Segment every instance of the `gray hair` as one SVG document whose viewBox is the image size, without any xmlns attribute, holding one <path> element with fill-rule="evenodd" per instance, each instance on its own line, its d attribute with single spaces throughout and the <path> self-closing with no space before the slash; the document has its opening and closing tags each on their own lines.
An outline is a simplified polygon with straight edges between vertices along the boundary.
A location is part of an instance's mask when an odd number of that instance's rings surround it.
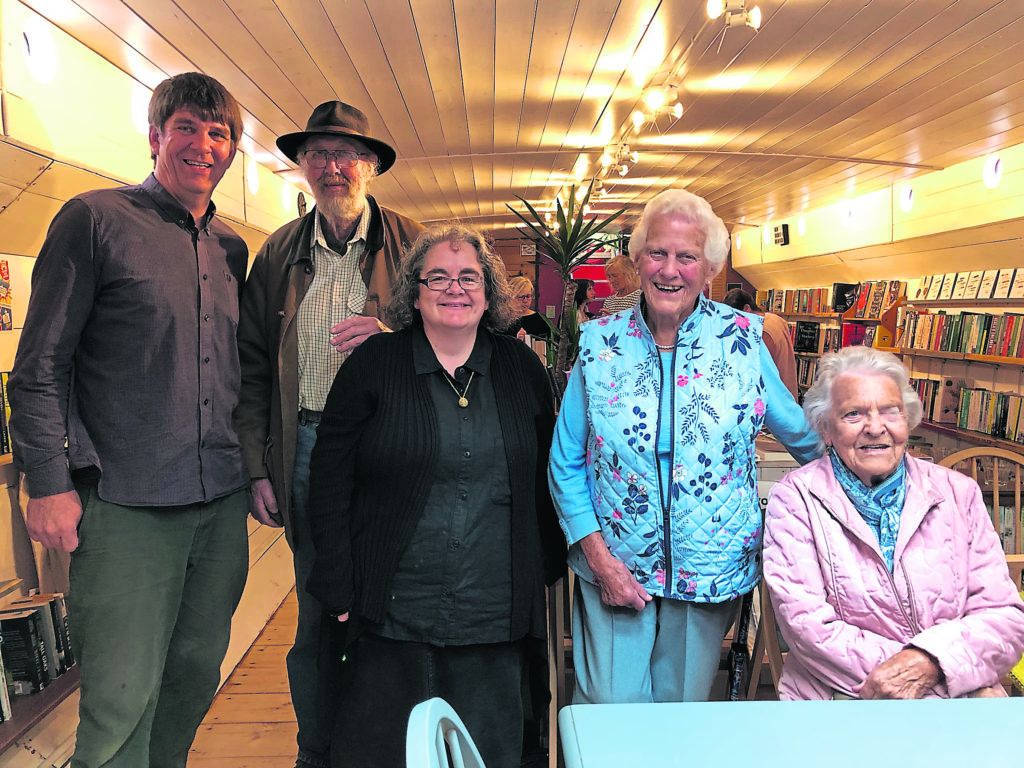
<svg viewBox="0 0 1024 768">
<path fill-rule="evenodd" d="M 408 327 L 419 314 L 414 305 L 419 296 L 421 285 L 418 281 L 428 251 L 435 245 L 446 242 L 455 247 L 463 243 L 474 249 L 483 274 L 485 297 L 489 305 L 482 316 L 481 325 L 491 330 L 501 330 L 507 327 L 517 315 L 504 264 L 491 248 L 482 233 L 471 227 L 452 222 L 433 225 L 420 235 L 402 259 L 390 302 L 387 309 L 387 315 L 392 324 L 399 327 Z"/>
<path fill-rule="evenodd" d="M 648 202 L 630 239 L 630 252 L 635 264 L 645 249 L 648 230 L 651 222 L 661 217 L 678 218 L 696 225 L 705 235 L 705 257 L 715 276 L 720 272 L 728 256 L 730 241 L 728 232 L 722 220 L 713 211 L 709 203 L 704 199 L 685 190 L 670 189 L 660 193 Z"/>
<path fill-rule="evenodd" d="M 806 419 L 819 436 L 823 435 L 831 415 L 832 405 L 832 387 L 839 377 L 847 374 L 886 375 L 897 384 L 902 396 L 908 427 L 913 430 L 922 420 L 923 408 L 920 399 L 909 383 L 908 373 L 901 361 L 893 354 L 869 347 L 859 346 L 850 346 L 825 355 L 819 361 L 814 383 L 804 396 L 803 409 Z"/>
</svg>

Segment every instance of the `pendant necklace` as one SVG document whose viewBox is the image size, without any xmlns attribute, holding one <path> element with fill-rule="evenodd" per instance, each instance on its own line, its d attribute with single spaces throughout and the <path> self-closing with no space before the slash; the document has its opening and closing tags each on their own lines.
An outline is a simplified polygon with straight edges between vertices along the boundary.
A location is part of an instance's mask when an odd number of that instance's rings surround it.
<svg viewBox="0 0 1024 768">
<path fill-rule="evenodd" d="M 460 393 L 449 375 L 445 372 L 445 379 L 459 398 L 458 405 L 463 408 L 468 407 L 468 400 L 466 395 L 476 372 L 471 371 L 470 375 L 464 390 Z"/>
</svg>

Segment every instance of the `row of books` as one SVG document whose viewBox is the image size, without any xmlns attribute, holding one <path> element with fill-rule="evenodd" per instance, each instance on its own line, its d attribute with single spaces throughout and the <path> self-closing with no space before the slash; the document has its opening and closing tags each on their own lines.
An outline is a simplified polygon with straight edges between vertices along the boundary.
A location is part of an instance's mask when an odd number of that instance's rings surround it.
<svg viewBox="0 0 1024 768">
<path fill-rule="evenodd" d="M 993 392 L 985 388 L 967 386 L 963 378 L 945 377 L 940 379 L 924 378 L 912 378 L 910 382 L 922 401 L 924 418 L 935 422 L 953 425 L 960 429 L 982 433 L 992 437 L 1024 444 L 1024 421 L 1021 417 L 1024 396 L 1011 392 Z"/>
<path fill-rule="evenodd" d="M 9 598 L 0 610 L 0 673 L 6 684 L 0 685 L 0 720 L 11 719 L 10 697 L 38 692 L 75 664 L 70 637 L 70 630 L 64 596 L 58 593 Z"/>
<path fill-rule="evenodd" d="M 755 300 L 763 311 L 771 311 L 778 314 L 824 314 L 832 311 L 832 291 L 828 287 L 803 289 L 775 289 L 757 292 Z"/>
<path fill-rule="evenodd" d="M 1011 268 L 995 270 L 980 270 L 940 274 L 924 277 L 912 282 L 907 298 L 912 302 L 921 301 L 1013 299 L 1024 299 L 1024 268 L 1016 269 Z"/>
<path fill-rule="evenodd" d="M 960 393 L 966 384 L 962 378 L 945 377 L 941 379 L 923 378 L 910 378 L 910 383 L 917 393 L 922 403 L 924 419 L 939 423 L 956 424 L 958 419 Z"/>
<path fill-rule="evenodd" d="M 1021 408 L 1024 398 L 1019 393 L 995 392 L 982 388 L 972 388 L 964 387 L 960 393 L 957 428 L 983 433 L 992 437 L 1024 444 L 1024 420 L 1020 419 Z"/>
<path fill-rule="evenodd" d="M 907 283 L 899 280 L 884 281 L 868 281 L 861 283 L 835 283 L 830 287 L 799 289 L 776 289 L 757 292 L 756 302 L 764 310 L 784 314 L 816 314 L 845 313 L 853 309 L 853 317 L 860 319 L 878 319 L 906 293 Z"/>
<path fill-rule="evenodd" d="M 963 353 L 1012 358 L 1024 358 L 1024 314 L 1014 313 L 995 314 L 966 311 L 952 314 L 943 311 L 932 313 L 908 310 L 895 346 L 903 348 Z"/>
</svg>

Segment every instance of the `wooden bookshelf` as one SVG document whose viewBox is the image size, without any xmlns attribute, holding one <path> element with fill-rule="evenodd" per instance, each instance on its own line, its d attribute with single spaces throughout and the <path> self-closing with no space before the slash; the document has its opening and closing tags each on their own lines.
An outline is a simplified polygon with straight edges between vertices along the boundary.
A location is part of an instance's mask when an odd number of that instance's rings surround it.
<svg viewBox="0 0 1024 768">
<path fill-rule="evenodd" d="M 1024 358 L 1015 358 L 975 354 L 967 354 L 960 352 L 946 352 L 942 351 L 912 348 L 892 348 L 888 350 L 898 354 L 910 356 L 974 362 L 991 365 L 1003 365 L 1015 367 L 1024 367 Z"/>
<path fill-rule="evenodd" d="M 984 433 L 961 429 L 951 424 L 923 420 L 918 427 L 979 446 L 1000 448 L 1019 454 L 1024 454 L 1024 445 L 1008 440 L 993 437 Z"/>
<path fill-rule="evenodd" d="M 80 682 L 80 667 L 76 664 L 41 690 L 32 694 L 11 697 L 12 713 L 11 719 L 0 724 L 0 756 L 4 753 L 13 743 L 36 725 L 60 703 L 77 690 Z"/>
</svg>

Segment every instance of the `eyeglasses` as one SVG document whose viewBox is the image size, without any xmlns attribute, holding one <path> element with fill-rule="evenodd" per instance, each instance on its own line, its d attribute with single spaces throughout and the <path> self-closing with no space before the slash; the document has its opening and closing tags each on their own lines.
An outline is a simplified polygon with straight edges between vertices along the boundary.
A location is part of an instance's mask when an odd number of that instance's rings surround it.
<svg viewBox="0 0 1024 768">
<path fill-rule="evenodd" d="M 359 153 L 349 150 L 333 150 L 312 149 L 302 153 L 310 167 L 317 169 L 325 168 L 331 160 L 338 168 L 349 168 L 355 166 L 359 160 L 374 157 L 369 153 Z"/>
<path fill-rule="evenodd" d="M 515 296 L 516 299 L 522 301 L 532 301 L 533 297 L 533 293 L 529 294 L 522 294 Z"/>
<path fill-rule="evenodd" d="M 466 274 L 455 278 L 448 277 L 443 275 L 433 275 L 426 278 L 421 278 L 417 282 L 427 286 L 429 290 L 438 291 L 447 291 L 457 281 L 461 288 L 466 291 L 476 290 L 482 287 L 484 283 L 483 276 L 475 274 Z"/>
</svg>

